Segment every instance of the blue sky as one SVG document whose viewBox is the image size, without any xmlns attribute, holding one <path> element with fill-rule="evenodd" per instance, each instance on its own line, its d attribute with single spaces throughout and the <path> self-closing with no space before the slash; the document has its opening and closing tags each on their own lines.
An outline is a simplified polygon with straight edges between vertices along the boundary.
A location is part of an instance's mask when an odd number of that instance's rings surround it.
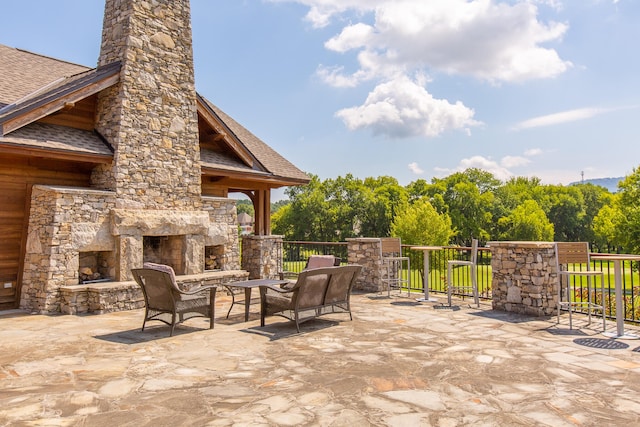
<svg viewBox="0 0 640 427">
<path fill-rule="evenodd" d="M 504 180 L 514 176 L 538 176 L 544 183 L 566 184 L 584 179 L 625 176 L 640 164 L 640 1 L 634 0 L 191 0 L 197 90 L 299 167 L 324 179 L 351 174 L 359 178 L 391 175 L 404 185 L 420 178 L 442 177 L 469 167 L 479 167 Z M 24 0 L 4 1 L 0 43 L 89 66 L 95 66 L 99 51 L 104 0 Z"/>
</svg>

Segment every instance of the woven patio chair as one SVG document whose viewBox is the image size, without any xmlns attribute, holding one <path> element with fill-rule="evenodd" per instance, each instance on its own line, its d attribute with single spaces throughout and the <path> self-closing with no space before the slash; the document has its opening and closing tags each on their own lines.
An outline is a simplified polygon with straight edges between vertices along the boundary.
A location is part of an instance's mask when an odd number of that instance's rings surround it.
<svg viewBox="0 0 640 427">
<path fill-rule="evenodd" d="M 172 336 L 176 325 L 193 317 L 209 317 L 211 330 L 214 326 L 216 286 L 203 286 L 187 291 L 180 289 L 176 282 L 173 268 L 166 265 L 150 263 L 145 263 L 141 269 L 131 269 L 135 280 L 142 289 L 145 301 L 145 315 L 142 327 L 143 332 L 146 322 L 152 320 L 158 320 L 170 326 L 170 336 Z"/>
</svg>

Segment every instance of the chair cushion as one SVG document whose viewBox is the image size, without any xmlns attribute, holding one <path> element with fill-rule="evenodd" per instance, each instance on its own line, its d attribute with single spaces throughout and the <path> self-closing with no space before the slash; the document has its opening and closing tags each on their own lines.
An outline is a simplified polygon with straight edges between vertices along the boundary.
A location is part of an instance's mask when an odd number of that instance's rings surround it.
<svg viewBox="0 0 640 427">
<path fill-rule="evenodd" d="M 168 265 L 152 263 L 150 262 L 146 262 L 143 264 L 143 268 L 146 268 L 164 272 L 169 274 L 173 277 L 175 277 L 175 273 L 172 267 Z"/>
<path fill-rule="evenodd" d="M 313 255 L 308 258 L 308 263 L 305 269 L 307 270 L 326 267 L 330 267 L 334 266 L 335 257 L 332 255 Z"/>
</svg>

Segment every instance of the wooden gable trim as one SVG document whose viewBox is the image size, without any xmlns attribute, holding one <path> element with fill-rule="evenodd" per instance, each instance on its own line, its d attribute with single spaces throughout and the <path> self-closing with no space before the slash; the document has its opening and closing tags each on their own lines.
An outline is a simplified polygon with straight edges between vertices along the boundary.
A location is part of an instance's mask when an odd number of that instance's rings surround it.
<svg viewBox="0 0 640 427">
<path fill-rule="evenodd" d="M 113 156 L 96 154 L 83 154 L 75 152 L 66 152 L 55 150 L 50 150 L 39 148 L 7 145 L 0 143 L 0 154 L 8 154 L 32 157 L 39 157 L 51 159 L 55 159 L 72 161 L 96 164 L 109 164 L 113 161 Z"/>
<path fill-rule="evenodd" d="M 202 166 L 202 176 L 220 180 L 229 180 L 246 182 L 249 187 L 246 188 L 256 188 L 259 183 L 269 187 L 275 188 L 283 186 L 288 186 L 305 185 L 309 181 L 284 178 L 279 176 L 257 172 L 249 172 L 233 171 Z"/>
<path fill-rule="evenodd" d="M 56 97 L 51 100 L 19 114 L 3 123 L 0 131 L 0 135 L 5 135 L 24 126 L 56 112 L 62 110 L 75 103 L 113 85 L 119 81 L 119 74 L 116 73 L 96 82 L 83 86 L 76 90 L 59 97 Z"/>
<path fill-rule="evenodd" d="M 197 103 L 197 111 L 203 120 L 208 124 L 220 135 L 225 143 L 231 150 L 234 154 L 240 158 L 242 162 L 251 167 L 255 167 L 257 163 L 252 155 L 237 138 L 233 133 L 211 110 L 202 100 L 198 98 Z"/>
</svg>

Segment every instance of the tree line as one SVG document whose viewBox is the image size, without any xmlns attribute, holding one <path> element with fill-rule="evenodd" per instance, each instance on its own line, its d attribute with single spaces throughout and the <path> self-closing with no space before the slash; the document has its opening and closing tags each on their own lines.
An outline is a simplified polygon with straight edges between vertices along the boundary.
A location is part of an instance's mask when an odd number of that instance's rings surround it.
<svg viewBox="0 0 640 427">
<path fill-rule="evenodd" d="M 407 244 L 446 245 L 470 245 L 471 238 L 478 238 L 482 244 L 492 240 L 542 241 L 589 241 L 594 251 L 640 253 L 640 169 L 636 168 L 620 182 L 616 194 L 603 187 L 587 183 L 566 186 L 542 184 L 537 177 L 516 177 L 503 182 L 484 170 L 471 168 L 442 178 L 433 178 L 430 183 L 421 178 L 402 187 L 395 178 L 388 176 L 359 179 L 350 174 L 334 179 L 321 180 L 315 175 L 307 186 L 288 188 L 285 193 L 289 198 L 272 207 L 272 233 L 284 235 L 286 240 L 321 241 L 343 241 L 347 238 L 398 236 Z"/>
</svg>

